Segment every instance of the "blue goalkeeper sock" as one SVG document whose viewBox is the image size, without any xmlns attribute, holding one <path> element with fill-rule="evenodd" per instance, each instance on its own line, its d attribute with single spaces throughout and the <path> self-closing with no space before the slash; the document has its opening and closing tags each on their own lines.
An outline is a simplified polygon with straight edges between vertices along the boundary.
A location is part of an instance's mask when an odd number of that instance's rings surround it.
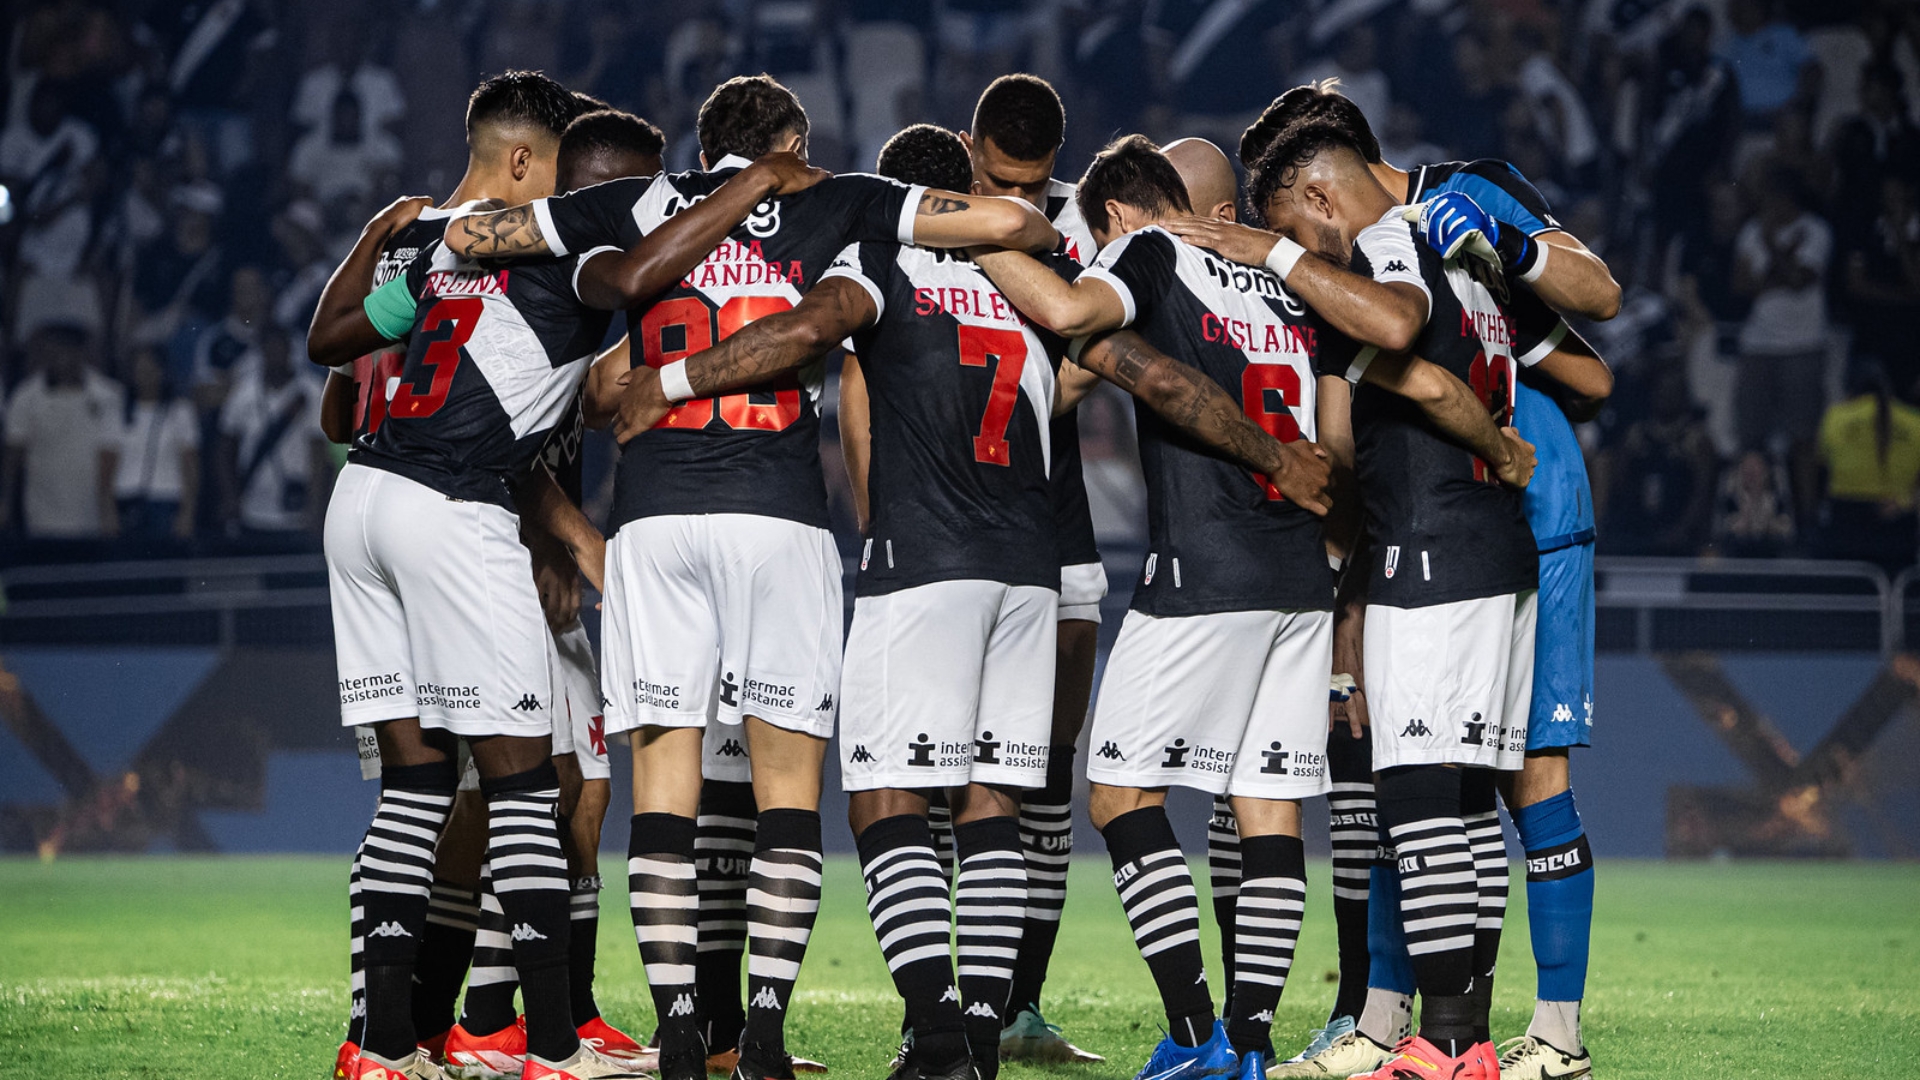
<svg viewBox="0 0 1920 1080">
<path fill-rule="evenodd" d="M 1583 999 L 1588 966 L 1594 890 L 1594 871 L 1591 850 L 1581 824 L 1571 790 L 1512 813 L 1527 860 L 1527 889 L 1530 937 L 1538 974 L 1536 1015 L 1528 1033 L 1563 1051 L 1577 1052 L 1581 1049 L 1577 1003 Z"/>
</svg>

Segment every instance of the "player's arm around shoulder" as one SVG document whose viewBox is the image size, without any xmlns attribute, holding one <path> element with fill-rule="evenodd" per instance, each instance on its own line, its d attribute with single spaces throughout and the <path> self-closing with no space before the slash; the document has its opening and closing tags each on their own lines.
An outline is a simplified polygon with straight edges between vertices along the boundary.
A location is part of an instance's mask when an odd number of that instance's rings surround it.
<svg viewBox="0 0 1920 1080">
<path fill-rule="evenodd" d="M 1351 553 L 1365 522 L 1358 486 L 1355 443 L 1351 419 L 1351 384 L 1338 375 L 1321 374 L 1316 377 L 1316 431 L 1319 446 L 1326 452 L 1329 468 L 1329 490 L 1332 505 L 1324 527 L 1329 555 L 1345 560 Z"/>
<path fill-rule="evenodd" d="M 384 246 L 393 233 L 414 221 L 431 200 L 424 197 L 405 197 L 395 201 L 369 222 L 346 259 L 338 266 L 323 290 L 308 331 L 308 356 L 315 363 L 329 368 L 351 362 L 399 337 L 378 324 L 365 305 L 371 298 L 373 275 Z"/>
<path fill-rule="evenodd" d="M 1595 418 L 1613 391 L 1614 378 L 1609 366 L 1583 337 L 1568 327 L 1546 353 L 1537 360 L 1519 359 L 1534 373 L 1550 381 L 1551 385 L 1545 388 L 1570 419 L 1578 424 Z"/>
<path fill-rule="evenodd" d="M 1131 323 L 1135 312 L 1120 290 L 1126 287 L 1096 267 L 1069 282 L 1048 264 L 1022 251 L 975 251 L 973 260 L 1015 307 L 1030 320 L 1063 337 L 1074 338 L 1122 328 Z"/>
<path fill-rule="evenodd" d="M 1059 233 L 1042 212 L 1025 200 L 1011 197 L 967 194 L 929 188 L 921 193 L 911 223 L 911 235 L 898 238 L 923 247 L 946 248 L 989 247 L 1036 253 L 1050 252 L 1059 246 Z"/>
<path fill-rule="evenodd" d="M 1472 389 L 1446 369 L 1413 354 L 1379 354 L 1356 364 L 1358 379 L 1412 401 L 1441 434 L 1460 444 L 1489 464 L 1501 481 L 1519 489 L 1528 485 L 1536 464 L 1534 449 L 1513 427 L 1499 427 Z"/>
</svg>

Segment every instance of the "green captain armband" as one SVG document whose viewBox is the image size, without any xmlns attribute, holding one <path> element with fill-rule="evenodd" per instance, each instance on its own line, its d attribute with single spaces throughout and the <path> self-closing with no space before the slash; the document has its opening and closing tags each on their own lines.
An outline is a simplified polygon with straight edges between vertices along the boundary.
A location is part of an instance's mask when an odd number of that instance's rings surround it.
<svg viewBox="0 0 1920 1080">
<path fill-rule="evenodd" d="M 406 279 L 403 274 L 373 291 L 363 302 L 363 308 L 376 332 L 388 340 L 397 341 L 406 335 L 412 326 L 417 306 L 415 298 L 408 289 Z"/>
</svg>

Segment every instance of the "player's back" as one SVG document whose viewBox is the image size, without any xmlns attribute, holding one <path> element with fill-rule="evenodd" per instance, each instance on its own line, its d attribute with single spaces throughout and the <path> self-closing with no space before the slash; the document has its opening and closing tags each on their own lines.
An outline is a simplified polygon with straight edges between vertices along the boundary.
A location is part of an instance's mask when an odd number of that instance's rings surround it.
<svg viewBox="0 0 1920 1080">
<path fill-rule="evenodd" d="M 873 520 L 857 586 L 858 595 L 875 595 L 937 581 L 973 578 L 1059 589 L 1048 424 L 1054 393 L 1053 362 L 1062 345 L 1031 328 L 971 260 L 952 253 L 889 243 L 866 243 L 847 248 L 827 275 L 851 279 L 869 292 L 880 314 L 875 324 L 853 336 L 871 402 L 872 457 L 867 481 Z M 1058 258 L 1056 270 L 1071 278 L 1078 265 Z"/>
<path fill-rule="evenodd" d="M 354 371 L 357 393 L 353 435 L 356 440 L 385 419 L 390 384 L 400 376 L 407 353 L 407 342 L 402 340 L 355 360 Z M 447 222 L 458 210 L 450 208 L 427 207 L 414 220 L 394 231 L 383 246 L 373 274 L 372 288 L 377 289 L 402 275 L 428 244 L 442 237 Z"/>
<path fill-rule="evenodd" d="M 1282 441 L 1316 438 L 1317 371 L 1344 371 L 1354 346 L 1307 310 L 1270 271 L 1239 266 L 1151 227 L 1125 235 L 1104 248 L 1088 272 L 1121 292 L 1131 327 L 1157 349 L 1198 369 L 1219 384 L 1262 428 Z M 1326 609 L 1332 601 L 1319 520 L 1284 498 L 1270 482 L 1180 431 L 1150 409 L 1137 405 L 1142 464 L 1147 479 L 1150 555 L 1133 607 L 1154 616 L 1232 610 Z"/>
<path fill-rule="evenodd" d="M 384 422 L 355 441 L 352 460 L 404 475 L 453 498 L 511 506 L 506 479 L 529 463 L 574 399 L 586 369 L 605 334 L 610 315 L 585 309 L 572 294 L 576 258 L 535 259 L 507 266 L 461 259 L 436 241 L 428 246 L 406 271 L 406 289 L 417 302 L 406 359 L 389 398 Z"/>
<path fill-rule="evenodd" d="M 818 447 L 823 366 L 816 366 L 736 393 L 681 402 L 654 428 L 626 443 L 618 472 L 611 528 L 641 517 L 672 514 L 744 513 L 778 517 L 825 528 L 828 518 Z M 850 242 L 908 240 L 921 189 L 862 174 L 843 174 L 796 193 L 768 198 L 680 283 L 628 314 L 628 328 L 636 359 L 657 368 L 705 349 L 758 318 L 792 308 Z M 544 233 L 555 250 L 585 251 L 598 246 L 628 247 L 716 190 L 749 161 L 729 155 L 711 170 L 666 174 L 647 180 L 616 180 L 535 204 Z"/>
</svg>

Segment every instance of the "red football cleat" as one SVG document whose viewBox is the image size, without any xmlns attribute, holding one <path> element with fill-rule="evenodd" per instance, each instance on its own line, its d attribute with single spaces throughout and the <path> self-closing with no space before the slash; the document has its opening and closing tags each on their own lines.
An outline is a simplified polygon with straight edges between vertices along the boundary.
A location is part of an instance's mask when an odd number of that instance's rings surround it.
<svg viewBox="0 0 1920 1080">
<path fill-rule="evenodd" d="M 444 1052 L 446 1043 L 452 1029 L 448 1029 L 418 1042 L 418 1049 L 436 1064 L 444 1064 L 445 1060 Z"/>
<path fill-rule="evenodd" d="M 1491 1042 L 1475 1044 L 1466 1054 L 1454 1057 L 1443 1054 L 1427 1040 L 1415 1036 L 1401 1041 L 1397 1046 L 1394 1057 L 1375 1071 L 1351 1080 L 1500 1080 L 1498 1057 Z"/>
<path fill-rule="evenodd" d="M 527 1053 L 527 1040 L 524 1025 L 515 1023 L 487 1036 L 475 1036 L 456 1023 L 447 1034 L 444 1046 L 444 1061 L 447 1074 L 460 1080 L 513 1080 L 521 1076 Z"/>
<path fill-rule="evenodd" d="M 369 1053 L 362 1052 L 355 1059 L 348 1080 L 441 1080 L 443 1074 L 440 1068 L 427 1059 L 423 1054 L 417 1051 L 398 1061 L 389 1062 Z"/>
<path fill-rule="evenodd" d="M 347 1080 L 351 1076 L 355 1060 L 359 1055 L 359 1046 L 350 1040 L 344 1042 L 338 1050 L 334 1067 L 334 1080 Z"/>
</svg>

